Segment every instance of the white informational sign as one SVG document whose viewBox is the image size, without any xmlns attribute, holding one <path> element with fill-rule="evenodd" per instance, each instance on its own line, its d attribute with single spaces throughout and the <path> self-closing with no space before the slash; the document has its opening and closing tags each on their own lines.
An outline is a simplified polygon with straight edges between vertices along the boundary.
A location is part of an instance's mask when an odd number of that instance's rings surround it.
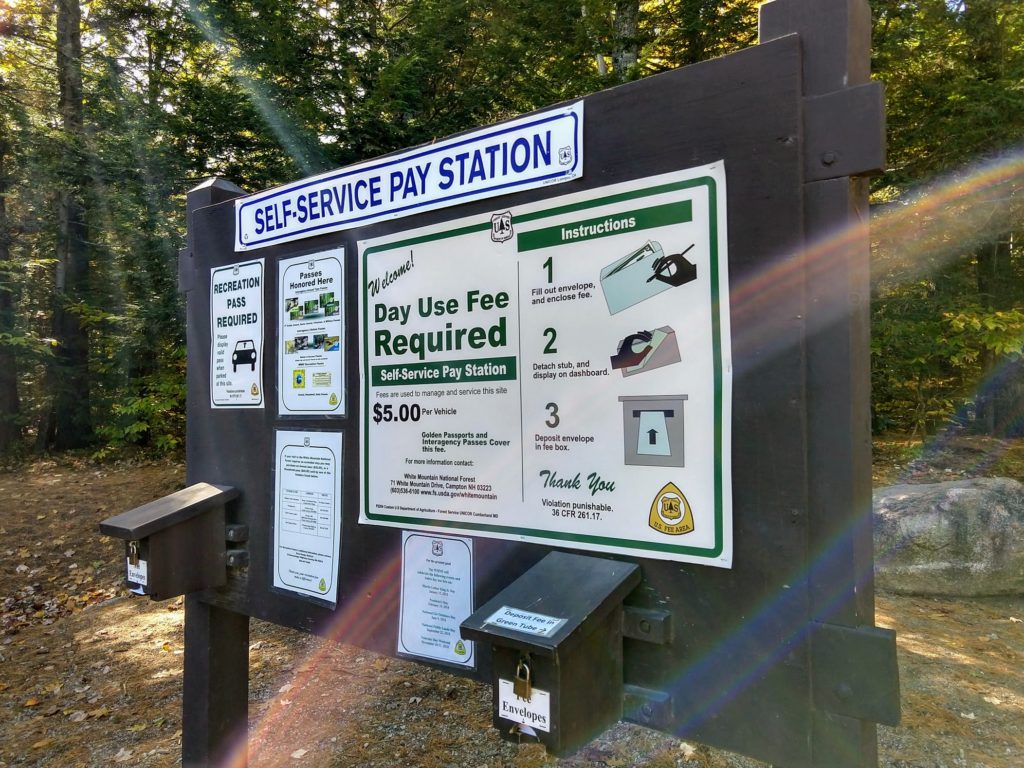
<svg viewBox="0 0 1024 768">
<path fill-rule="evenodd" d="M 401 653 L 468 667 L 475 667 L 473 641 L 461 640 L 459 626 L 473 611 L 473 545 L 471 539 L 429 534 L 405 532 L 403 536 L 400 623 L 397 651 Z"/>
<path fill-rule="evenodd" d="M 279 263 L 278 385 L 280 415 L 345 414 L 343 359 L 343 249 L 339 249 L 283 260 Z"/>
<path fill-rule="evenodd" d="M 244 251 L 369 224 L 376 221 L 402 217 L 446 206 L 572 180 L 583 173 L 583 101 L 571 105 L 520 118 L 376 160 L 333 171 L 236 200 L 236 251 Z"/>
<path fill-rule="evenodd" d="M 333 432 L 276 431 L 276 457 L 273 585 L 278 588 L 336 603 L 341 530 L 341 502 L 340 471 L 342 456 L 342 434 Z"/>
<path fill-rule="evenodd" d="M 615 185 L 359 243 L 360 344 L 362 472 L 360 522 L 422 530 L 462 531 L 482 536 L 730 567 L 732 558 L 731 437 L 731 363 L 724 167 L 717 164 Z"/>
<path fill-rule="evenodd" d="M 534 729 L 550 733 L 550 693 L 533 687 L 529 700 L 515 695 L 513 682 L 499 677 L 498 704 L 498 713 L 501 718 L 524 725 Z"/>
<path fill-rule="evenodd" d="M 264 302 L 264 261 L 260 259 L 211 270 L 211 345 L 210 386 L 211 408 L 262 408 L 264 404 L 262 371 Z"/>
</svg>

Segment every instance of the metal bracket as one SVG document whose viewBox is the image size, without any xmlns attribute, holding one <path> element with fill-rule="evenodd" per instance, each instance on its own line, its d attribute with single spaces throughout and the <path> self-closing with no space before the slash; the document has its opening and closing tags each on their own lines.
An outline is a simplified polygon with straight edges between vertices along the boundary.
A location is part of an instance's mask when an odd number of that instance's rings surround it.
<svg viewBox="0 0 1024 768">
<path fill-rule="evenodd" d="M 660 691 L 627 684 L 623 688 L 623 705 L 624 719 L 644 725 L 651 728 L 664 730 L 670 728 L 674 720 L 673 700 L 670 694 Z"/>
<path fill-rule="evenodd" d="M 248 566 L 249 562 L 249 554 L 247 550 L 243 549 L 228 549 L 226 553 L 226 563 L 228 567 L 240 568 Z"/>
<path fill-rule="evenodd" d="M 225 525 L 225 540 L 232 543 L 247 542 L 249 537 L 249 530 L 248 525 L 244 524 L 234 523 Z"/>
<path fill-rule="evenodd" d="M 646 609 L 624 605 L 623 622 L 623 637 L 643 641 L 661 645 L 671 644 L 673 637 L 671 615 L 668 611 Z"/>
<path fill-rule="evenodd" d="M 814 704 L 817 709 L 862 720 L 897 726 L 900 720 L 899 679 L 896 650 L 895 631 L 875 627 L 851 627 L 819 623 L 813 623 L 811 637 L 812 686 Z"/>
<path fill-rule="evenodd" d="M 886 145 L 885 134 L 884 92 L 881 83 L 872 82 L 844 89 L 824 95 L 804 98 L 805 161 L 804 166 L 805 182 L 850 176 L 872 175 L 884 170 Z"/>
</svg>

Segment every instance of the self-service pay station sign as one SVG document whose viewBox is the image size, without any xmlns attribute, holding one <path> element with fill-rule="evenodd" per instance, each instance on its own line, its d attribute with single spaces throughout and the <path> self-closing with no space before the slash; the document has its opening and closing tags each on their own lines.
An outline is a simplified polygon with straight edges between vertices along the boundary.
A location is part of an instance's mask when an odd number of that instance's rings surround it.
<svg viewBox="0 0 1024 768">
<path fill-rule="evenodd" d="M 244 714 L 246 617 L 255 616 L 494 682 L 496 720 L 563 753 L 587 737 L 567 724 L 579 700 L 602 701 L 603 712 L 783 765 L 871 765 L 875 759 L 874 723 L 895 719 L 893 635 L 873 627 L 866 353 L 867 239 L 853 224 L 865 213 L 864 186 L 851 179 L 881 166 L 880 89 L 867 82 L 866 4 L 855 0 L 777 0 L 762 7 L 759 46 L 406 151 L 248 196 L 221 181 L 190 193 L 189 247 L 181 257 L 181 283 L 188 296 L 188 477 L 227 506 L 227 584 L 190 595 L 186 634 L 185 763 L 211 761 Z"/>
</svg>

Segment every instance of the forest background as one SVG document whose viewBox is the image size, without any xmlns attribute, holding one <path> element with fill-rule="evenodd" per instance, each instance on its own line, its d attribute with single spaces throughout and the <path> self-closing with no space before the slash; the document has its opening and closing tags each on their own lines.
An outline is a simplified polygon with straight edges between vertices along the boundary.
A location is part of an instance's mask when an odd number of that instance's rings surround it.
<svg viewBox="0 0 1024 768">
<path fill-rule="evenodd" d="M 185 400 L 183 303 L 176 286 L 177 251 L 185 244 L 185 193 L 204 179 L 219 175 L 252 192 L 755 44 L 758 3 L 751 0 L 83 0 L 0 0 L 0 454 L 78 449 L 102 456 L 128 449 L 175 454 L 183 446 Z M 872 417 L 875 433 L 928 434 L 954 429 L 1007 437 L 1024 435 L 1024 5 L 1019 0 L 872 0 L 873 75 L 887 86 L 888 169 L 872 181 Z"/>
</svg>

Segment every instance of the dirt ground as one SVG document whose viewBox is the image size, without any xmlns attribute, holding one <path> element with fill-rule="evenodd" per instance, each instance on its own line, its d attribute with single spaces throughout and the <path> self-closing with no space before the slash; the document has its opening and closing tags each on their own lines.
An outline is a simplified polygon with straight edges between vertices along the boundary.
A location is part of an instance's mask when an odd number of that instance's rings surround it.
<svg viewBox="0 0 1024 768">
<path fill-rule="evenodd" d="M 98 521 L 182 487 L 184 470 L 174 463 L 95 464 L 60 459 L 0 470 L 0 766 L 172 766 L 180 763 L 183 612 L 180 600 L 157 604 L 123 591 L 121 546 L 96 534 Z M 409 662 L 330 643 L 254 620 L 250 638 L 250 706 L 249 761 L 253 766 L 416 766 L 446 768 L 498 766 L 751 768 L 762 764 L 631 725 L 618 725 L 570 759 L 549 759 L 538 745 L 504 742 L 490 724 L 490 688 Z M 903 704 L 903 724 L 879 729 L 881 765 L 901 768 L 950 766 L 1008 768 L 1024 765 L 1024 597 L 977 600 L 907 598 L 879 595 L 876 623 L 897 630 Z M 924 482 L 974 474 L 1020 474 L 1024 446 L 989 441 L 949 444 L 925 454 L 897 441 L 880 446 L 875 482 L 909 479 Z"/>
</svg>

